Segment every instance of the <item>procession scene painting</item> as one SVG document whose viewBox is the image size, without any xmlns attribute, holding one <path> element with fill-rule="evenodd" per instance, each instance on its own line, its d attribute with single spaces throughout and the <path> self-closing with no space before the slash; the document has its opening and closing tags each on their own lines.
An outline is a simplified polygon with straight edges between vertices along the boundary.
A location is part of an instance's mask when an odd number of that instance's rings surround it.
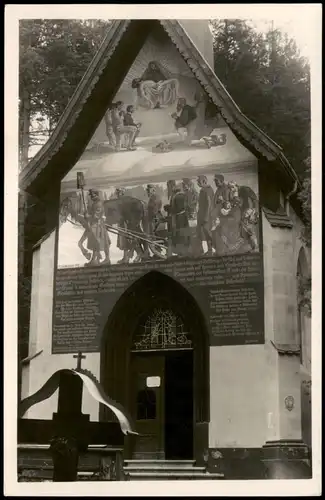
<svg viewBox="0 0 325 500">
<path fill-rule="evenodd" d="M 151 38 L 145 43 L 79 161 L 61 183 L 61 200 L 58 243 L 58 267 L 110 265 L 144 262 L 153 259 L 193 258 L 197 257 L 259 251 L 258 221 L 259 217 L 256 159 L 234 136 L 219 112 L 173 45 Z"/>
</svg>

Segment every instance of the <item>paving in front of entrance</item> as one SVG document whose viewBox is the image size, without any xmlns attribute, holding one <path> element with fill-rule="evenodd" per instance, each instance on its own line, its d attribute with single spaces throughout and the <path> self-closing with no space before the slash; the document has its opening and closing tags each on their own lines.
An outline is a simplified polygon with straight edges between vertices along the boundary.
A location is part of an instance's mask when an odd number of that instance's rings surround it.
<svg viewBox="0 0 325 500">
<path fill-rule="evenodd" d="M 136 460 L 125 460 L 124 465 L 124 472 L 130 475 L 130 480 L 201 480 L 224 479 L 224 475 L 220 473 L 208 473 L 205 467 L 200 467 L 195 465 L 195 460 L 151 460 L 140 459 Z"/>
</svg>

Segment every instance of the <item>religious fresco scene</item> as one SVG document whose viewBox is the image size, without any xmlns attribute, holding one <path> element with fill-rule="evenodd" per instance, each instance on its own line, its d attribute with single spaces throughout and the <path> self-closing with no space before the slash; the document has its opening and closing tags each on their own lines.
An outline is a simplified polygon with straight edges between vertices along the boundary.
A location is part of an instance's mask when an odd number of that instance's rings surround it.
<svg viewBox="0 0 325 500">
<path fill-rule="evenodd" d="M 194 178 L 171 179 L 163 182 L 132 186 L 110 186 L 105 189 L 85 189 L 81 186 L 74 194 L 62 200 L 61 207 L 59 237 L 59 266 L 112 264 L 138 262 L 154 259 L 209 256 L 259 251 L 258 230 L 258 199 L 254 190 L 248 185 L 240 185 L 231 177 L 218 173 L 209 175 L 200 174 Z"/>
<path fill-rule="evenodd" d="M 259 251 L 258 224 L 258 199 L 256 158 L 240 144 L 171 42 L 167 43 L 148 38 L 80 159 L 61 183 L 61 201 L 58 252 L 58 267 L 106 265 L 185 257 L 197 257 Z"/>
</svg>

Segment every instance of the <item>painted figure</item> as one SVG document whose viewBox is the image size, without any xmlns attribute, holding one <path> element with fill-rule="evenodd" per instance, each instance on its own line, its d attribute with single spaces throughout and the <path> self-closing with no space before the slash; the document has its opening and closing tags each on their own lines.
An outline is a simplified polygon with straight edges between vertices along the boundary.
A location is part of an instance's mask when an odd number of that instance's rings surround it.
<svg viewBox="0 0 325 500">
<path fill-rule="evenodd" d="M 171 210 L 173 197 L 174 195 L 174 189 L 176 186 L 176 181 L 174 180 L 168 180 L 167 183 L 167 190 L 168 204 L 164 205 L 164 209 L 167 214 L 166 221 L 167 219 L 167 223 L 168 245 L 168 249 L 167 253 L 168 257 L 171 257 L 173 252 L 173 232 L 172 215 Z"/>
<path fill-rule="evenodd" d="M 239 186 L 238 189 L 238 195 L 241 201 L 242 219 L 241 218 L 242 237 L 249 242 L 252 251 L 258 251 L 258 247 L 257 226 L 259 217 L 259 213 L 258 200 L 256 195 L 250 187 L 246 186 Z"/>
<path fill-rule="evenodd" d="M 130 127 L 134 127 L 134 134 L 131 145 L 132 149 L 135 145 L 135 141 L 139 134 L 142 125 L 139 121 L 138 123 L 134 122 L 133 114 L 134 112 L 134 106 L 132 105 L 128 105 L 126 109 L 126 113 L 124 115 L 124 126 Z"/>
<path fill-rule="evenodd" d="M 171 75 L 169 71 L 156 61 L 150 61 L 147 68 L 140 78 L 133 79 L 132 84 L 132 88 L 137 88 L 138 104 L 141 106 L 148 109 L 156 109 L 173 105 L 177 98 L 178 94 L 178 80 Z"/>
<path fill-rule="evenodd" d="M 180 186 L 175 185 L 173 190 L 173 194 L 171 206 L 172 228 L 172 242 L 177 254 L 181 256 L 189 254 L 190 240 L 190 234 L 189 221 L 187 209 L 187 199 L 186 195 L 182 190 Z"/>
<path fill-rule="evenodd" d="M 188 216 L 189 220 L 193 220 L 196 219 L 198 199 L 198 194 L 191 179 L 189 178 L 183 178 L 182 181 L 182 188 L 186 198 L 186 209 Z"/>
<path fill-rule="evenodd" d="M 214 194 L 214 215 L 216 219 L 220 217 L 221 212 L 222 208 L 224 210 L 230 209 L 229 201 L 229 187 L 225 181 L 223 174 L 216 174 L 214 177 L 214 181 L 216 186 L 216 190 Z"/>
<path fill-rule="evenodd" d="M 185 141 L 190 146 L 195 136 L 196 124 L 197 113 L 195 107 L 188 105 L 185 98 L 179 98 L 177 104 L 177 112 L 171 115 L 175 120 L 175 127 L 184 142 Z M 186 138 L 184 135 L 184 129 L 186 129 Z"/>
<path fill-rule="evenodd" d="M 189 224 L 189 235 L 190 253 L 195 255 L 200 252 L 200 245 L 197 244 L 198 240 L 196 236 L 197 217 L 198 199 L 198 194 L 194 186 L 193 181 L 189 178 L 182 178 L 182 188 L 185 196 L 186 202 L 186 210 L 188 218 Z"/>
<path fill-rule="evenodd" d="M 257 202 L 257 197 L 251 188 L 244 186 L 239 186 L 233 181 L 225 182 L 223 177 L 218 173 L 215 177 L 215 181 L 217 188 L 214 198 L 215 202 L 214 221 L 212 230 L 214 246 L 217 255 L 229 253 L 233 253 L 243 250 L 246 241 L 254 252 L 258 249 L 258 243 L 255 229 L 258 215 Z"/>
<path fill-rule="evenodd" d="M 88 238 L 87 241 L 87 249 L 92 251 L 92 257 L 89 263 L 85 264 L 89 266 L 101 264 L 110 264 L 110 247 L 111 241 L 105 226 L 105 219 L 104 206 L 99 195 L 99 191 L 90 189 L 89 192 L 90 200 L 90 204 L 88 207 L 88 215 L 87 219 L 89 226 L 87 233 Z M 105 258 L 101 263 L 101 251 L 105 252 Z M 97 244 L 93 241 L 95 236 Z"/>
<path fill-rule="evenodd" d="M 198 202 L 197 225 L 197 233 L 198 237 L 201 242 L 201 251 L 203 254 L 203 249 L 202 242 L 206 240 L 207 246 L 207 250 L 206 255 L 212 255 L 213 251 L 213 242 L 211 228 L 212 230 L 212 222 L 214 203 L 214 193 L 212 187 L 208 183 L 207 177 L 204 175 L 199 175 L 197 181 L 198 185 L 201 189 L 200 190 Z"/>
<path fill-rule="evenodd" d="M 131 257 L 131 252 L 133 254 L 132 241 L 128 238 L 124 232 L 120 232 L 117 237 L 117 247 L 123 251 L 123 258 L 118 263 L 124 262 L 128 262 Z M 121 199 L 125 196 L 125 188 L 120 187 L 115 189 L 115 194 L 116 198 Z M 125 219 L 124 214 L 122 214 L 119 222 L 119 226 L 123 231 L 127 230 L 127 222 Z"/>
<path fill-rule="evenodd" d="M 109 141 L 109 143 L 112 147 L 116 148 L 116 137 L 114 132 L 113 123 L 112 111 L 112 107 L 110 106 L 105 114 L 104 118 L 105 122 L 106 130 L 106 134 Z"/>
<path fill-rule="evenodd" d="M 125 135 L 126 141 L 126 150 L 135 150 L 134 146 L 132 146 L 136 132 L 135 126 L 130 126 L 124 125 L 124 119 L 125 113 L 124 108 L 123 110 L 124 105 L 122 101 L 117 102 L 112 104 L 112 118 L 113 130 L 115 134 L 116 138 L 116 151 L 121 151 L 121 139 L 123 135 Z"/>
<path fill-rule="evenodd" d="M 227 141 L 227 137 L 225 133 L 217 134 L 214 129 L 210 134 L 211 135 L 202 137 L 202 139 L 208 148 L 209 150 L 212 147 L 225 145 Z"/>
<path fill-rule="evenodd" d="M 148 184 L 146 189 L 148 197 L 149 198 L 147 207 L 148 221 L 148 233 L 151 235 L 155 233 L 155 230 L 159 222 L 163 217 L 161 212 L 162 206 L 162 201 L 156 192 L 156 188 L 153 184 Z"/>
<path fill-rule="evenodd" d="M 122 230 L 118 236 L 117 247 L 123 251 L 123 259 L 119 262 L 129 262 L 136 251 L 135 262 L 139 262 L 143 258 L 148 255 L 148 242 L 145 234 L 147 226 L 147 217 L 145 203 L 141 200 L 126 194 L 123 188 L 118 188 L 115 193 L 116 198 L 105 200 L 104 207 L 107 225 L 118 225 Z M 130 236 L 128 239 L 128 232 Z"/>
</svg>

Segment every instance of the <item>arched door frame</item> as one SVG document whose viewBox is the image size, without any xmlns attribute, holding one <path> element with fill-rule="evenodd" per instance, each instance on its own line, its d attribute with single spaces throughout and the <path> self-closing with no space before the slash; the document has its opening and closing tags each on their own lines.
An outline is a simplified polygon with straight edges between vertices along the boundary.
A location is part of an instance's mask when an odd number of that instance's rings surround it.
<svg viewBox="0 0 325 500">
<path fill-rule="evenodd" d="M 130 286 L 116 303 L 108 319 L 102 340 L 101 353 L 101 382 L 106 393 L 123 405 L 128 409 L 130 402 L 130 375 L 129 370 L 133 336 L 141 317 L 149 312 L 156 305 L 169 307 L 180 316 L 188 328 L 193 342 L 194 370 L 194 440 L 195 456 L 199 461 L 208 447 L 208 425 L 210 418 L 209 350 L 209 339 L 204 317 L 194 297 L 180 284 L 172 278 L 162 273 L 155 271 L 150 271 Z M 110 416 L 102 407 L 100 413 L 100 420 L 111 418 Z"/>
</svg>

